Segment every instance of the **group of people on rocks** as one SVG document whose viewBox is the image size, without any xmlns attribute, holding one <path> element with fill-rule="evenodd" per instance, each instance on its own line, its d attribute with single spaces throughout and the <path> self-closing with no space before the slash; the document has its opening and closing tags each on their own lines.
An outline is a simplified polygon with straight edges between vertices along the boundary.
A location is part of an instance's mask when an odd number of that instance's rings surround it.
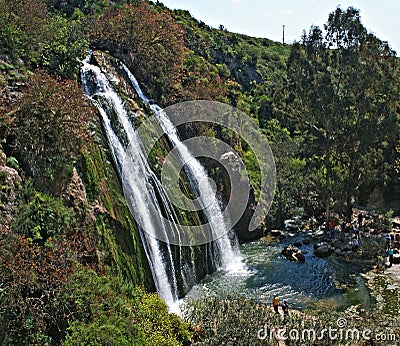
<svg viewBox="0 0 400 346">
<path fill-rule="evenodd" d="M 357 224 L 355 225 L 351 224 L 353 223 L 347 224 L 343 221 L 338 228 L 339 234 L 339 240 L 344 241 L 344 236 L 345 232 L 352 232 L 353 236 L 352 237 L 352 245 L 353 251 L 358 251 L 360 247 L 360 229 L 362 229 L 363 225 L 363 221 L 364 217 L 362 213 L 359 213 L 357 219 Z M 334 239 L 336 236 L 336 228 L 335 224 L 333 220 L 331 220 L 328 225 L 329 233 L 331 239 Z"/>
</svg>

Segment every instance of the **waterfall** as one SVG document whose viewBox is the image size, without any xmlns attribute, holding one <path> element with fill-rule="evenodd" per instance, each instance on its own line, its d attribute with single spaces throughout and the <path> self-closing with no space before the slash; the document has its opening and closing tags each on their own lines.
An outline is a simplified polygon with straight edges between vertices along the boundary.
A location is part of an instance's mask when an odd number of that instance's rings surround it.
<svg viewBox="0 0 400 346">
<path fill-rule="evenodd" d="M 86 93 L 100 112 L 104 129 L 116 167 L 120 176 L 128 177 L 128 185 L 129 193 L 125 195 L 131 205 L 135 210 L 135 218 L 139 218 L 139 231 L 153 277 L 158 294 L 163 298 L 171 309 L 175 308 L 179 297 L 188 291 L 198 279 L 196 273 L 195 249 L 191 247 L 174 247 L 168 242 L 158 240 L 152 235 L 163 231 L 163 239 L 169 239 L 171 233 L 170 224 L 163 223 L 163 218 L 152 218 L 148 205 L 155 206 L 156 212 L 160 215 L 164 212 L 174 222 L 178 225 L 178 219 L 174 207 L 170 202 L 164 187 L 149 165 L 141 140 L 132 123 L 133 118 L 137 115 L 127 110 L 122 99 L 114 89 L 111 82 L 112 78 L 99 67 L 91 64 L 89 58 L 83 62 L 81 71 L 83 86 Z M 141 90 L 137 81 L 130 71 L 122 65 L 139 97 L 154 113 L 161 127 L 167 135 L 172 145 L 177 149 L 180 158 L 185 165 L 185 171 L 193 191 L 197 191 L 204 208 L 204 213 L 212 229 L 226 229 L 220 206 L 204 169 L 180 140 L 177 132 L 167 115 L 160 107 L 151 103 Z M 228 236 L 224 235 L 212 243 L 204 245 L 203 252 L 204 261 L 210 270 L 221 269 L 228 270 L 235 270 L 242 265 L 241 258 Z"/>
<path fill-rule="evenodd" d="M 217 230 L 225 230 L 230 232 L 222 232 L 224 235 L 216 240 L 214 244 L 217 248 L 216 253 L 220 256 L 217 258 L 219 267 L 228 271 L 236 271 L 242 268 L 242 264 L 241 257 L 238 252 L 237 246 L 231 243 L 230 236 L 234 243 L 236 238 L 233 230 L 227 230 L 226 222 L 223 217 L 220 204 L 210 183 L 204 168 L 197 159 L 195 159 L 184 144 L 180 140 L 177 130 L 168 117 L 167 113 L 159 106 L 150 102 L 141 89 L 136 79 L 129 69 L 121 62 L 121 66 L 130 80 L 140 99 L 152 110 L 165 134 L 166 133 L 169 139 L 178 152 L 181 160 L 185 165 L 185 170 L 192 188 L 197 194 L 202 205 L 202 209 L 205 213 L 211 227 L 211 231 L 217 234 Z"/>
<path fill-rule="evenodd" d="M 114 112 L 117 116 L 120 123 L 123 127 L 124 133 L 128 138 L 129 143 L 136 143 L 133 147 L 138 148 L 138 156 L 132 156 L 136 158 L 136 162 L 129 166 L 135 170 L 129 173 L 133 176 L 131 188 L 132 188 L 132 202 L 136 205 L 144 223 L 149 229 L 157 227 L 148 216 L 146 209 L 149 199 L 156 200 L 156 195 L 152 185 L 149 180 L 153 177 L 152 172 L 146 160 L 140 152 L 141 144 L 130 122 L 122 101 L 118 94 L 115 92 L 107 78 L 98 67 L 85 62 L 82 68 L 82 80 L 85 91 L 99 110 L 102 118 L 103 124 L 113 157 L 120 175 L 125 156 L 127 145 L 122 142 L 112 124 L 110 114 Z M 170 307 L 177 299 L 177 286 L 174 274 L 172 255 L 169 247 L 166 259 L 161 250 L 161 244 L 153 237 L 148 236 L 147 232 L 140 232 L 141 237 L 150 266 L 157 291 Z M 168 279 L 168 270 L 172 279 Z M 92 88 L 94 84 L 97 88 Z"/>
</svg>

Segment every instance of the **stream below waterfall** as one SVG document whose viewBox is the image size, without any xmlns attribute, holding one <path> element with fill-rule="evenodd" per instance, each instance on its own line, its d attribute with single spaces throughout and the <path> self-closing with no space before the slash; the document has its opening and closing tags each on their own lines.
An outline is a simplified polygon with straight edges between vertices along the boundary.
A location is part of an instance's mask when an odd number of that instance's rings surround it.
<svg viewBox="0 0 400 346">
<path fill-rule="evenodd" d="M 360 259 L 348 261 L 344 258 L 334 257 L 318 258 L 313 255 L 313 243 L 300 246 L 306 258 L 304 263 L 291 262 L 281 255 L 281 251 L 286 246 L 302 239 L 295 237 L 279 240 L 273 239 L 256 241 L 244 244 L 240 248 L 246 269 L 241 268 L 236 271 L 227 272 L 220 270 L 208 276 L 193 288 L 181 302 L 183 305 L 191 300 L 210 295 L 225 297 L 238 296 L 254 299 L 260 302 L 270 304 L 275 293 L 282 300 L 287 300 L 290 306 L 297 309 L 311 308 L 317 304 L 324 304 L 336 309 L 359 303 L 363 309 L 371 309 L 374 303 L 361 275 L 364 272 L 369 270 L 369 265 Z"/>
</svg>

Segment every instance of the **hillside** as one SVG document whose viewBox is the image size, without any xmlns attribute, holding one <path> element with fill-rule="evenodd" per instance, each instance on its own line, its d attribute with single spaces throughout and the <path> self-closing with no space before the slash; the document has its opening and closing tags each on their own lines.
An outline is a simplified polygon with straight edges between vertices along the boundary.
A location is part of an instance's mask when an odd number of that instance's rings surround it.
<svg viewBox="0 0 400 346">
<path fill-rule="evenodd" d="M 360 30 L 360 45 L 336 50 L 345 53 L 339 58 L 323 45 L 318 46 L 311 35 L 295 46 L 228 32 L 224 28 L 212 29 L 185 11 L 167 9 L 162 4 L 144 1 L 0 0 L 0 326 L 0 344 L 116 344 L 177 345 L 190 343 L 189 326 L 173 314 L 169 314 L 166 304 L 154 293 L 155 286 L 137 225 L 125 201 L 120 179 L 106 139 L 98 112 L 83 93 L 80 77 L 81 63 L 90 49 L 107 52 L 125 63 L 134 73 L 147 95 L 163 107 L 189 100 L 215 100 L 232 105 L 251 117 L 261 129 L 273 150 L 278 174 L 275 196 L 270 212 L 260 227 L 258 235 L 281 226 L 284 219 L 299 213 L 304 219 L 315 218 L 322 225 L 329 212 L 345 217 L 352 206 L 358 204 L 389 213 L 400 213 L 399 144 L 399 78 L 398 61 L 379 39 Z M 252 192 L 248 209 L 250 214 L 258 200 L 261 181 L 260 167 L 252 149 L 238 134 L 214 124 L 180 127 L 182 138 L 205 135 L 221 139 L 237 152 L 247 166 Z M 220 183 L 215 163 L 204 160 L 210 175 Z M 323 92 L 337 85 L 341 86 L 338 92 Z"/>
</svg>

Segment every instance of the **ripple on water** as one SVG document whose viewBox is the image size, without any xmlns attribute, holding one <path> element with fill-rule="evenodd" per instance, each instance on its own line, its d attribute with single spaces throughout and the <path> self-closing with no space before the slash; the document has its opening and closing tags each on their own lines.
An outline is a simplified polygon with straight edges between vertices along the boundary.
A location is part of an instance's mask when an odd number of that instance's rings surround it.
<svg viewBox="0 0 400 346">
<path fill-rule="evenodd" d="M 222 270 L 209 275 L 200 283 L 195 286 L 182 301 L 198 298 L 204 296 L 225 296 L 240 295 L 248 298 L 252 298 L 269 304 L 275 294 L 279 296 L 281 301 L 288 300 L 291 306 L 300 309 L 317 301 L 325 299 L 341 300 L 342 290 L 334 284 L 338 282 L 344 283 L 352 281 L 356 284 L 353 276 L 360 274 L 361 268 L 360 263 L 349 263 L 333 257 L 321 258 L 313 256 L 312 244 L 301 247 L 306 259 L 305 263 L 296 263 L 287 261 L 280 253 L 287 244 L 296 240 L 292 239 L 279 242 L 267 242 L 259 241 L 243 244 L 241 248 L 244 264 L 237 270 L 226 271 Z"/>
</svg>

